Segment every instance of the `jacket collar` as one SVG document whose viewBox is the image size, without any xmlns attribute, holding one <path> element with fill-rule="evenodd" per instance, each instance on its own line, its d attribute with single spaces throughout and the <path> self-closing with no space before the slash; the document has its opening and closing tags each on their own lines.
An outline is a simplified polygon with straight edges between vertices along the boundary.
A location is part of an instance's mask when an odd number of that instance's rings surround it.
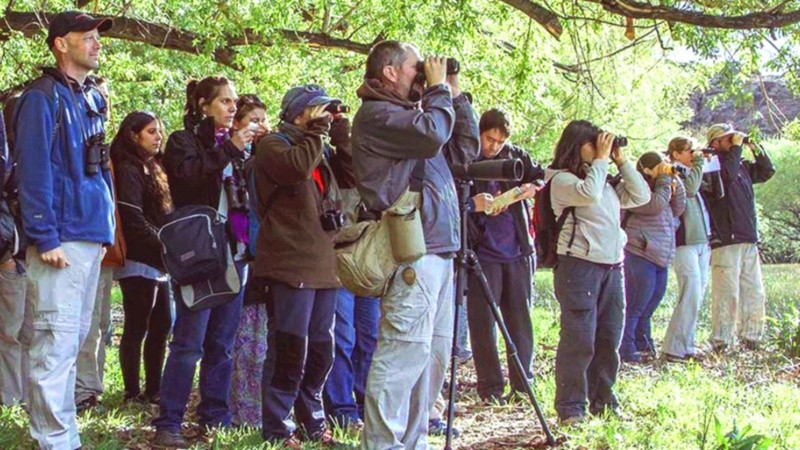
<svg viewBox="0 0 800 450">
<path fill-rule="evenodd" d="M 43 74 L 50 77 L 60 84 L 71 89 L 73 92 L 78 93 L 86 92 L 91 89 L 96 87 L 95 77 L 91 76 L 87 76 L 83 84 L 82 85 L 76 80 L 55 67 L 43 67 L 42 70 Z"/>
</svg>

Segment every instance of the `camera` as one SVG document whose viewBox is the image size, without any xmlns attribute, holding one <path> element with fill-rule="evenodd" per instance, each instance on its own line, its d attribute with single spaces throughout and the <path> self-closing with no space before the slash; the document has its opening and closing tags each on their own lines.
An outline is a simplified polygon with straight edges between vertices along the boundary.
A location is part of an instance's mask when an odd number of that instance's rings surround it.
<svg viewBox="0 0 800 450">
<path fill-rule="evenodd" d="M 224 178 L 224 187 L 228 203 L 229 209 L 246 209 L 247 199 L 242 197 L 246 196 L 246 186 L 243 186 L 243 183 L 237 183 L 232 176 Z"/>
<path fill-rule="evenodd" d="M 454 58 L 447 58 L 446 63 L 446 75 L 452 75 L 460 73 L 460 64 L 458 60 Z M 417 64 L 417 75 L 414 81 L 419 84 L 423 84 L 426 80 L 425 73 L 424 69 L 425 65 L 424 61 L 419 61 Z"/>
<path fill-rule="evenodd" d="M 678 165 L 670 165 L 671 169 L 668 173 L 669 175 L 674 176 L 679 175 L 684 177 L 687 175 L 688 171 L 686 167 Z"/>
<path fill-rule="evenodd" d="M 717 153 L 716 149 L 715 149 L 712 147 L 707 147 L 699 150 L 705 155 L 716 155 Z"/>
<path fill-rule="evenodd" d="M 340 102 L 332 102 L 324 109 L 333 115 L 342 114 L 347 114 L 351 112 L 351 108 L 349 106 L 345 105 Z"/>
<path fill-rule="evenodd" d="M 324 231 L 335 231 L 342 228 L 346 225 L 346 215 L 342 211 L 337 209 L 329 210 L 324 212 L 320 216 L 320 220 L 322 227 Z"/>
<path fill-rule="evenodd" d="M 91 135 L 85 142 L 85 155 L 84 166 L 86 174 L 90 176 L 97 175 L 101 170 L 106 171 L 110 170 L 110 154 L 109 145 L 105 143 L 105 134 L 102 132 Z"/>
<path fill-rule="evenodd" d="M 628 144 L 628 138 L 624 136 L 615 136 L 612 142 L 612 146 L 613 148 L 617 148 L 626 147 Z"/>
</svg>

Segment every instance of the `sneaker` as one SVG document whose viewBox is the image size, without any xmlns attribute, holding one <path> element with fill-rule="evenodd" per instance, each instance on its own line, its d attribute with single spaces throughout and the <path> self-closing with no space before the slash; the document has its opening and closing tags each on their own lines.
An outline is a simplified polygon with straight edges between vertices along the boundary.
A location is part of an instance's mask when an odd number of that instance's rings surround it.
<svg viewBox="0 0 800 450">
<path fill-rule="evenodd" d="M 360 418 L 347 416 L 329 416 L 328 421 L 331 427 L 337 427 L 353 431 L 361 431 L 364 427 L 364 422 Z"/>
<path fill-rule="evenodd" d="M 571 416 L 563 418 L 559 417 L 559 424 L 564 427 L 569 427 L 576 426 L 580 424 L 588 418 L 584 415 L 574 415 L 576 416 Z"/>
<path fill-rule="evenodd" d="M 523 391 L 513 390 L 507 394 L 504 398 L 504 404 L 518 405 L 526 403 L 528 399 L 527 393 Z"/>
<path fill-rule="evenodd" d="M 307 440 L 314 442 L 319 446 L 323 447 L 333 447 L 337 446 L 341 444 L 338 440 L 334 438 L 333 433 L 330 429 L 326 427 L 325 429 L 319 431 L 308 436 Z"/>
<path fill-rule="evenodd" d="M 707 358 L 704 354 L 697 352 L 694 353 L 686 354 L 684 358 L 687 361 L 696 362 L 698 363 L 703 361 Z"/>
<path fill-rule="evenodd" d="M 171 431 L 164 429 L 157 430 L 153 445 L 157 447 L 177 448 L 179 449 L 190 448 L 180 431 Z"/>
<path fill-rule="evenodd" d="M 741 345 L 745 350 L 750 351 L 754 351 L 758 350 L 760 344 L 756 341 L 748 339 L 742 339 L 741 344 Z"/>
<path fill-rule="evenodd" d="M 651 350 L 643 350 L 645 351 L 640 351 L 638 352 L 640 361 L 643 363 L 649 363 L 657 359 L 657 354 L 655 351 Z"/>
<path fill-rule="evenodd" d="M 711 345 L 711 352 L 719 356 L 724 355 L 728 350 L 728 345 L 724 343 L 720 342 L 713 342 Z"/>
<path fill-rule="evenodd" d="M 294 450 L 302 450 L 302 443 L 296 436 L 292 435 L 286 438 L 268 439 L 267 438 L 266 442 L 281 449 Z"/>
<path fill-rule="evenodd" d="M 446 434 L 447 425 L 446 422 L 439 419 L 433 419 L 429 421 L 429 425 L 428 434 L 431 436 L 445 436 Z M 460 436 L 460 430 L 454 426 L 451 428 L 452 433 L 452 437 L 457 438 Z"/>
<path fill-rule="evenodd" d="M 96 407 L 99 403 L 97 396 L 91 396 L 77 403 L 76 404 L 76 413 L 81 414 L 90 409 Z"/>
<path fill-rule="evenodd" d="M 485 405 L 490 406 L 506 406 L 507 402 L 503 395 L 489 395 L 481 398 L 481 402 Z"/>
<path fill-rule="evenodd" d="M 686 357 L 682 357 L 667 353 L 664 353 L 664 358 L 667 363 L 674 363 L 683 364 L 687 362 L 687 358 Z"/>
<path fill-rule="evenodd" d="M 470 349 L 466 348 L 463 349 L 459 348 L 456 353 L 456 357 L 458 358 L 459 364 L 464 364 L 469 361 L 473 357 L 473 353 Z"/>
</svg>

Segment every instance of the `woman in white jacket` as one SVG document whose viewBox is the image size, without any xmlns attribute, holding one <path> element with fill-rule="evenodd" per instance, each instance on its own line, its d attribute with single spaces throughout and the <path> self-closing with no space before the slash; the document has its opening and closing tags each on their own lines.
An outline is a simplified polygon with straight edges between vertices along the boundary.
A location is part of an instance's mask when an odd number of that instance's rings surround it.
<svg viewBox="0 0 800 450">
<path fill-rule="evenodd" d="M 614 145 L 614 136 L 585 121 L 572 121 L 565 128 L 555 150 L 554 162 L 546 174 L 546 180 L 551 183 L 551 202 L 556 218 L 567 210 L 567 218 L 558 236 L 558 262 L 554 270 L 555 294 L 561 306 L 560 339 L 556 357 L 556 385 L 555 408 L 562 422 L 573 423 L 585 418 L 587 403 L 591 414 L 615 413 L 618 405 L 613 389 L 620 363 L 618 351 L 624 322 L 625 303 L 622 264 L 626 236 L 620 225 L 620 210 L 639 206 L 650 201 L 650 189 L 633 164 L 627 161 L 621 148 Z M 611 160 L 617 166 L 622 179 L 609 183 L 608 168 Z"/>
</svg>

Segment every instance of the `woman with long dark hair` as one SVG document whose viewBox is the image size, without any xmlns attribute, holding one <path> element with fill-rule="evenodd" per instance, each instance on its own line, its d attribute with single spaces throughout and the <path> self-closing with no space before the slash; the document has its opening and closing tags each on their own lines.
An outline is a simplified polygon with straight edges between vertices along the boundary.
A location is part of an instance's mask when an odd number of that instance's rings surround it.
<svg viewBox="0 0 800 450">
<path fill-rule="evenodd" d="M 613 389 L 620 363 L 618 352 L 623 327 L 625 304 L 622 265 L 626 236 L 620 225 L 620 210 L 643 205 L 650 200 L 650 191 L 646 182 L 626 158 L 621 147 L 615 144 L 614 136 L 586 121 L 571 121 L 564 130 L 556 147 L 553 164 L 546 172 L 546 179 L 551 185 L 551 203 L 556 217 L 567 214 L 566 220 L 559 234 L 557 250 L 558 260 L 554 270 L 554 289 L 561 308 L 560 339 L 556 356 L 556 384 L 555 407 L 560 419 L 566 423 L 577 422 L 585 418 L 587 403 L 591 414 L 615 413 L 618 405 Z M 609 181 L 608 171 L 611 159 L 618 168 L 622 179 Z"/>
<path fill-rule="evenodd" d="M 161 122 L 153 113 L 136 111 L 127 115 L 111 145 L 111 155 L 115 171 L 115 182 L 121 222 L 128 249 L 124 266 L 116 270 L 115 277 L 119 282 L 123 297 L 124 322 L 119 354 L 126 401 L 157 403 L 168 335 L 172 324 L 170 301 L 170 289 L 161 258 L 161 246 L 156 234 L 165 217 L 173 208 L 165 171 L 161 163 L 163 128 Z M 144 347 L 145 391 L 141 393 L 139 379 L 143 340 Z"/>
<path fill-rule="evenodd" d="M 157 429 L 155 443 L 162 446 L 185 447 L 186 443 L 181 434 L 181 425 L 192 387 L 196 365 L 200 361 L 199 391 L 201 400 L 197 408 L 198 422 L 205 428 L 227 427 L 231 425 L 231 415 L 228 402 L 233 366 L 232 354 L 234 339 L 239 324 L 243 295 L 213 308 L 191 311 L 184 305 L 179 291 L 175 291 L 176 302 L 176 318 L 170 350 L 163 376 L 160 404 L 160 416 L 153 422 Z M 224 172 L 233 161 L 244 159 L 246 149 L 253 139 L 254 131 L 249 127 L 232 131 L 237 99 L 233 83 L 223 77 L 207 77 L 200 81 L 190 81 L 187 86 L 184 122 L 185 129 L 172 133 L 168 140 L 164 158 L 164 163 L 173 200 L 176 208 L 188 205 L 207 205 L 227 216 L 232 200 L 223 188 Z M 239 185 L 234 187 L 237 193 L 243 188 Z"/>
</svg>

